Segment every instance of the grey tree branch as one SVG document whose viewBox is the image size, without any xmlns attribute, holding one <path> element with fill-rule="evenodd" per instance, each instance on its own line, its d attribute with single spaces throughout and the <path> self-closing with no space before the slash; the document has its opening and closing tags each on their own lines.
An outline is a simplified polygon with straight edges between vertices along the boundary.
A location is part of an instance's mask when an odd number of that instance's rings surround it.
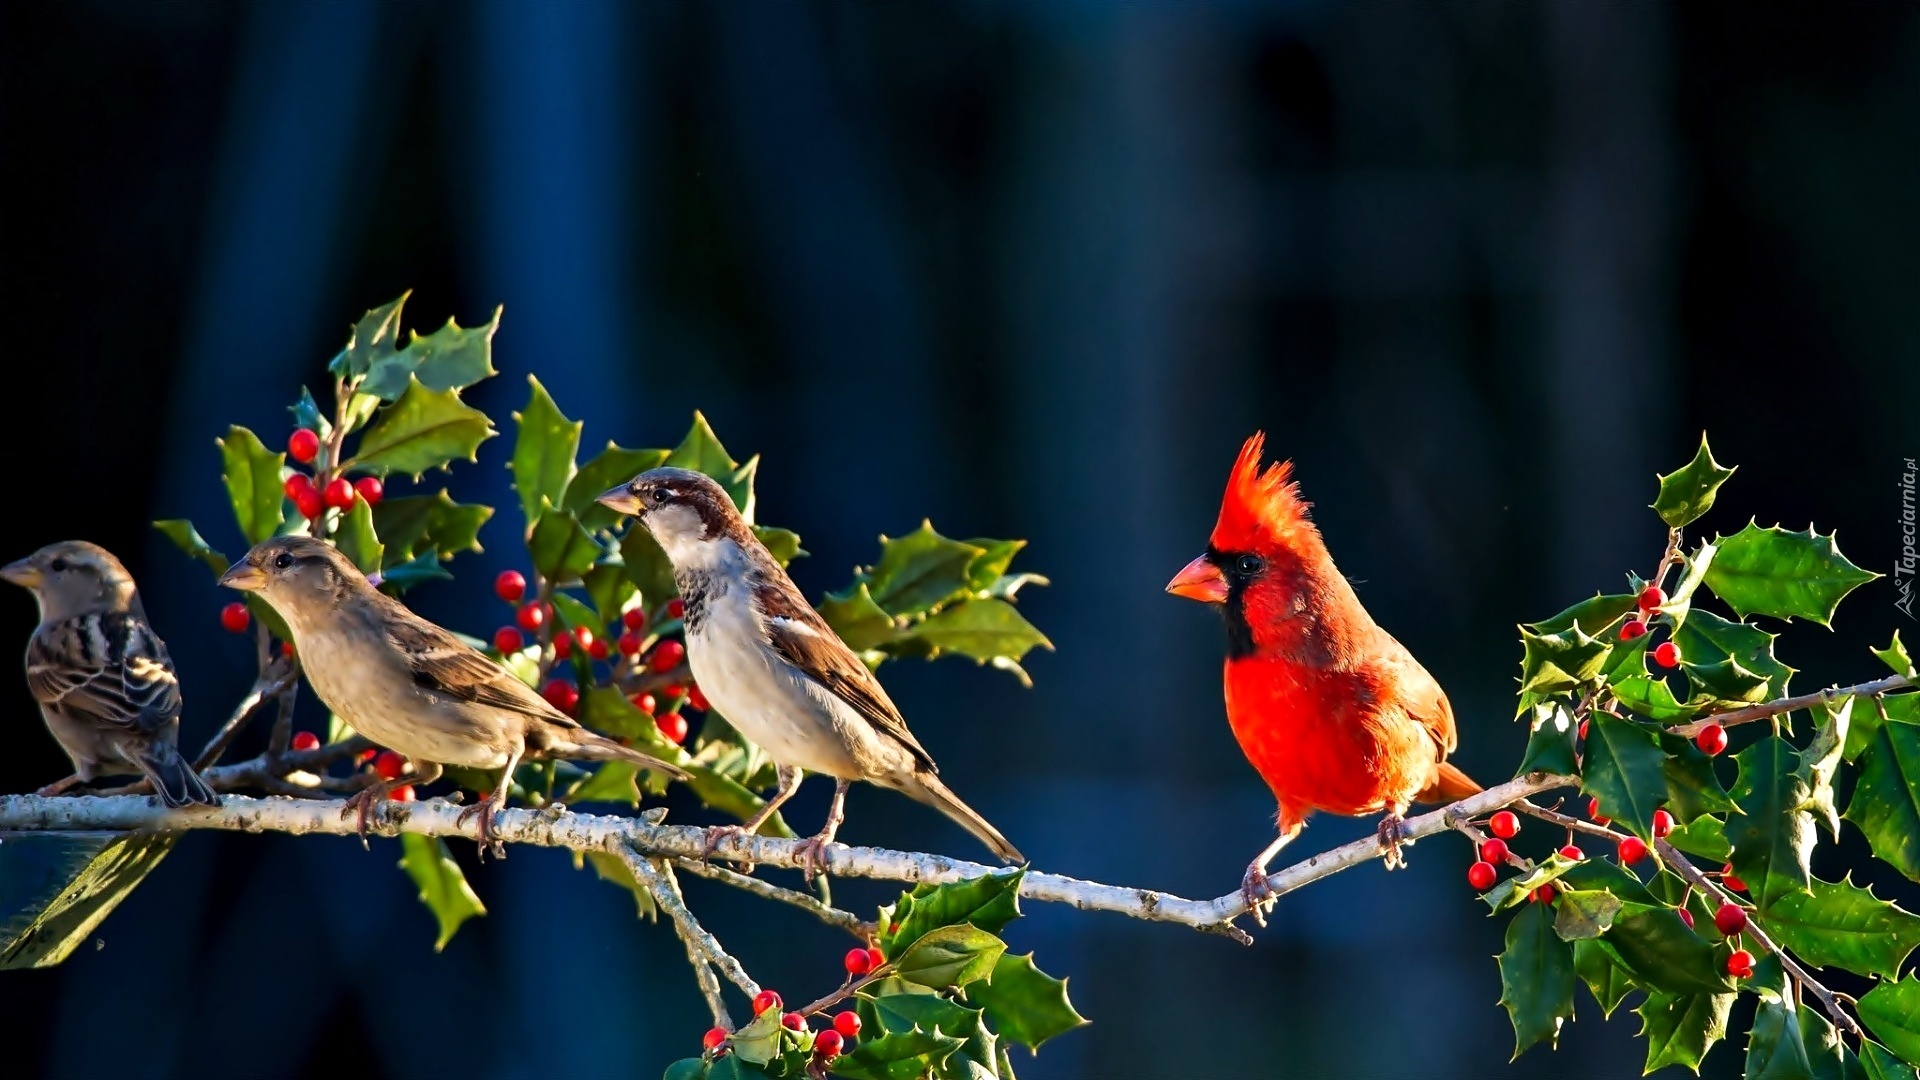
<svg viewBox="0 0 1920 1080">
<path fill-rule="evenodd" d="M 653 896 L 657 905 L 668 914 L 691 953 L 697 953 L 704 962 L 726 977 L 751 998 L 760 992 L 760 987 L 743 968 L 698 921 L 687 907 L 670 872 L 655 864 L 654 860 L 631 845 L 615 841 L 608 850 L 621 860 Z M 716 1023 L 725 1023 L 716 1017 Z"/>
<path fill-rule="evenodd" d="M 689 932 L 684 924 L 674 919 L 675 928 L 683 943 L 697 983 L 708 1005 L 715 1025 L 729 1030 L 733 1030 L 733 1023 L 725 1003 L 723 991 L 711 961 L 699 941 Z M 672 871 L 663 869 L 659 876 L 666 889 L 671 892 L 674 902 L 685 908 L 685 900 Z"/>
<path fill-rule="evenodd" d="M 1783 713 L 1853 696 L 1871 696 L 1898 690 L 1912 685 L 1906 677 L 1898 675 L 1839 688 L 1828 688 L 1812 693 L 1789 697 L 1706 716 L 1693 721 L 1667 727 L 1667 732 L 1691 738 L 1712 723 L 1727 727 L 1772 717 Z"/>
<path fill-rule="evenodd" d="M 874 928 L 872 924 L 849 912 L 833 907 L 806 893 L 782 887 L 752 876 L 696 859 L 672 858 L 672 864 L 679 869 L 698 876 L 721 882 L 759 896 L 798 907 L 814 915 L 827 924 L 842 928 L 865 940 Z"/>
</svg>

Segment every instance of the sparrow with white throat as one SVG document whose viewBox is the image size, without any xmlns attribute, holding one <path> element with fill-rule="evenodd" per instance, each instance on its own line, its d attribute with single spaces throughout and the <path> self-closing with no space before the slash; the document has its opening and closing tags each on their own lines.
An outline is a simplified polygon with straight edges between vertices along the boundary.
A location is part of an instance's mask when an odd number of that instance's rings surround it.
<svg viewBox="0 0 1920 1080">
<path fill-rule="evenodd" d="M 719 484 L 702 473 L 659 467 L 599 496 L 599 503 L 638 519 L 668 555 L 685 609 L 685 642 L 690 670 L 710 702 L 741 733 L 768 753 L 777 765 L 777 791 L 745 826 L 716 826 L 711 835 L 752 834 L 796 791 L 806 770 L 835 777 L 837 787 L 822 831 L 805 841 L 800 854 L 811 878 L 844 818 L 844 797 L 852 780 L 863 780 L 900 792 L 949 816 L 1007 862 L 1024 862 L 1024 857 L 984 818 L 965 804 L 939 779 L 934 761 L 914 736 L 874 675 L 816 612 L 749 527 Z"/>
<path fill-rule="evenodd" d="M 0 569 L 0 578 L 33 591 L 42 619 L 29 641 L 26 658 L 27 680 L 49 729 L 73 762 L 75 776 L 40 790 L 50 796 L 101 775 L 137 773 L 146 777 L 165 806 L 219 805 L 219 798 L 177 750 L 182 698 L 166 647 L 148 623 L 132 577 L 110 552 L 86 541 L 56 542 Z"/>
<path fill-rule="evenodd" d="M 306 677 L 318 697 L 357 732 L 409 759 L 409 773 L 372 785 L 353 796 L 344 813 L 358 812 L 363 838 L 370 809 L 400 785 L 433 783 L 448 765 L 503 772 L 497 789 L 461 812 L 462 821 L 478 816 L 481 848 L 499 850 L 492 828 L 493 811 L 505 804 L 513 772 L 522 760 L 627 761 L 680 779 L 687 775 L 680 768 L 590 731 L 559 710 L 497 662 L 378 590 L 340 550 L 322 541 L 298 535 L 273 538 L 256 546 L 221 578 L 221 585 L 258 594 L 285 619 Z"/>
</svg>

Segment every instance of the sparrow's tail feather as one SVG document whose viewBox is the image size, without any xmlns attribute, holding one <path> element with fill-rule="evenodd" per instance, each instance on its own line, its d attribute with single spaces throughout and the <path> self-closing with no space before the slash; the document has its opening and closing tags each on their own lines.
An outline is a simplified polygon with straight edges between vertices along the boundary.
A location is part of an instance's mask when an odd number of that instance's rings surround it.
<svg viewBox="0 0 1920 1080">
<path fill-rule="evenodd" d="M 167 807 L 176 808 L 191 804 L 220 806 L 220 798 L 195 771 L 171 743 L 156 741 L 135 753 L 135 764 L 152 784 L 158 796 Z"/>
<path fill-rule="evenodd" d="M 547 735 L 542 748 L 548 756 L 577 761 L 627 761 L 678 779 L 687 779 L 691 776 L 684 769 L 648 753 L 625 746 L 620 743 L 579 727 L 562 729 L 555 725 L 546 725 L 541 730 Z"/>
<path fill-rule="evenodd" d="M 1480 792 L 1484 788 L 1451 763 L 1442 762 L 1439 766 L 1434 781 L 1415 797 L 1417 801 L 1430 804 L 1451 802 Z"/>
<path fill-rule="evenodd" d="M 917 772 L 898 785 L 897 789 L 915 800 L 939 810 L 983 842 L 997 857 L 1009 863 L 1023 863 L 1027 860 L 995 827 L 965 803 L 934 775 L 924 772 Z"/>
</svg>

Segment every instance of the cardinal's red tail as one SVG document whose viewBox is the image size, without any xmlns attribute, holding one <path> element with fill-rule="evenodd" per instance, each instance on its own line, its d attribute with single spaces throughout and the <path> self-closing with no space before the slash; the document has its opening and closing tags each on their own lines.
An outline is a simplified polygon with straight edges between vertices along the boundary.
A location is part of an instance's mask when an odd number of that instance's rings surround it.
<svg viewBox="0 0 1920 1080">
<path fill-rule="evenodd" d="M 1481 792 L 1483 788 L 1453 764 L 1444 762 L 1439 765 L 1434 781 L 1416 796 L 1416 801 L 1429 804 L 1448 803 Z"/>
</svg>

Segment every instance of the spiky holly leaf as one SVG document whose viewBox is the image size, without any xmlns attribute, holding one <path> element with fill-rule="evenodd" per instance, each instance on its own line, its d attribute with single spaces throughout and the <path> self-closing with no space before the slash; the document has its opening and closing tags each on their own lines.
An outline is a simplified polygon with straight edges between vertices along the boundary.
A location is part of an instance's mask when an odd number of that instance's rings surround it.
<svg viewBox="0 0 1920 1080">
<path fill-rule="evenodd" d="M 1840 1037 L 1839 1032 L 1810 1001 L 1802 1000 L 1796 1010 L 1804 1047 L 1807 1053 L 1813 1080 L 1864 1080 L 1859 1063 Z"/>
<path fill-rule="evenodd" d="M 832 1067 L 833 1075 L 848 1080 L 917 1080 L 938 1074 L 948 1061 L 964 1044 L 964 1040 L 934 1032 L 916 1030 L 904 1033 L 890 1033 L 879 1038 L 861 1040 L 853 1050 L 834 1059 Z"/>
<path fill-rule="evenodd" d="M 882 538 L 882 553 L 877 563 L 862 577 L 874 601 L 884 610 L 896 616 L 921 614 L 968 592 L 967 568 L 985 552 L 983 548 L 939 535 L 927 520 L 913 532 L 899 538 Z"/>
<path fill-rule="evenodd" d="M 1858 1059 L 1867 1080 L 1916 1080 L 1917 1075 L 1915 1065 L 1900 1061 L 1891 1051 L 1877 1043 L 1862 1039 Z"/>
<path fill-rule="evenodd" d="M 1678 850 L 1723 864 L 1730 861 L 1732 849 L 1725 837 L 1723 820 L 1710 816 L 1701 816 L 1674 830 L 1666 839 Z"/>
<path fill-rule="evenodd" d="M 1028 544 L 1024 539 L 1004 540 L 988 538 L 973 538 L 964 542 L 981 549 L 981 554 L 968 566 L 966 574 L 969 587 L 976 592 L 985 591 L 1004 576 L 1014 556 Z"/>
<path fill-rule="evenodd" d="M 371 509 L 363 499 L 356 499 L 350 508 L 341 516 L 334 538 L 334 543 L 363 574 L 377 573 L 381 568 L 384 548 L 375 530 Z"/>
<path fill-rule="evenodd" d="M 1780 736 L 1770 736 L 1738 753 L 1739 777 L 1731 795 L 1744 813 L 1730 817 L 1724 830 L 1733 848 L 1732 863 L 1738 876 L 1749 885 L 1751 898 L 1764 909 L 1786 895 L 1805 895 L 1810 889 L 1809 861 L 1815 842 L 1813 818 L 1805 808 L 1810 804 L 1811 790 L 1799 771 L 1801 763 L 1797 750 Z"/>
<path fill-rule="evenodd" d="M 1556 699 L 1533 706 L 1532 729 L 1524 755 L 1515 776 L 1537 771 L 1566 775 L 1575 773 L 1579 767 L 1575 747 L 1576 726 L 1563 700 Z"/>
<path fill-rule="evenodd" d="M 861 994 L 857 1003 L 878 1029 L 867 1032 L 869 1038 L 892 1032 L 934 1031 L 963 1040 L 963 1045 L 949 1061 L 943 1074 L 967 1078 L 992 1077 L 998 1049 L 998 1038 L 986 1024 L 983 1010 L 962 1005 L 935 993 Z"/>
<path fill-rule="evenodd" d="M 1602 1009 L 1603 1016 L 1610 1017 L 1612 1012 L 1627 995 L 1637 988 L 1630 973 L 1615 961 L 1611 953 L 1595 939 L 1580 939 L 1573 942 L 1574 967 L 1576 973 L 1589 990 Z"/>
<path fill-rule="evenodd" d="M 651 607 L 660 607 L 676 594 L 671 562 L 645 527 L 628 527 L 622 537 L 619 549 L 623 572 L 639 591 L 645 603 Z"/>
<path fill-rule="evenodd" d="M 1920 724 L 1920 693 L 1902 693 L 1859 699 L 1850 718 L 1843 755 L 1847 761 L 1857 763 L 1862 755 L 1874 742 L 1882 723 L 1888 719 L 1909 724 Z"/>
<path fill-rule="evenodd" d="M 179 833 L 28 833 L 8 838 L 0 848 L 0 970 L 55 966 L 65 960 L 170 852 Z"/>
<path fill-rule="evenodd" d="M 1586 634 L 1577 625 L 1553 634 L 1537 634 L 1522 628 L 1523 657 L 1520 689 L 1524 693 L 1551 694 L 1573 690 L 1596 680 L 1605 665 L 1610 647 L 1609 641 Z"/>
<path fill-rule="evenodd" d="M 1634 1010 L 1642 1019 L 1641 1035 L 1649 1041 L 1645 1072 L 1651 1073 L 1668 1065 L 1679 1065 L 1697 1073 L 1699 1065 L 1713 1045 L 1725 1037 L 1730 1009 L 1737 996 L 1733 993 L 1674 994 L 1654 992 Z"/>
<path fill-rule="evenodd" d="M 1850 729 L 1850 717 L 1856 703 L 1852 697 L 1836 702 L 1823 702 L 1816 711 L 1821 719 L 1814 738 L 1800 754 L 1800 764 L 1797 773 L 1808 786 L 1809 792 L 1807 808 L 1827 824 L 1834 839 L 1838 841 L 1841 819 L 1835 804 L 1836 793 L 1833 782 Z"/>
<path fill-rule="evenodd" d="M 1676 700 L 1663 678 L 1633 677 L 1620 680 L 1612 685 L 1612 692 L 1620 704 L 1635 714 L 1662 724 L 1674 723 L 1696 718 L 1706 710 L 1706 704 L 1682 704 Z"/>
<path fill-rule="evenodd" d="M 209 545 L 189 520 L 182 519 L 153 521 L 153 526 L 164 535 L 185 554 L 201 561 L 210 568 L 216 577 L 224 574 L 231 564 L 226 556 Z"/>
<path fill-rule="evenodd" d="M 1763 679 L 1767 688 L 1763 698 L 1777 698 L 1787 695 L 1789 678 L 1796 671 L 1773 656 L 1775 636 L 1747 623 L 1730 621 L 1708 610 L 1693 611 L 1684 624 L 1674 631 L 1672 639 L 1689 665 L 1716 670 L 1715 666 L 1729 660 L 1736 661 L 1740 671 Z"/>
<path fill-rule="evenodd" d="M 1515 1035 L 1514 1059 L 1538 1042 L 1556 1043 L 1562 1023 L 1573 1016 L 1574 965 L 1572 947 L 1555 934 L 1547 905 L 1527 904 L 1510 921 L 1505 937 L 1505 947 L 1498 959 L 1502 984 L 1501 1004 L 1508 1010 Z"/>
<path fill-rule="evenodd" d="M 1504 880 L 1482 894 L 1481 898 L 1489 907 L 1491 911 L 1496 912 L 1528 902 L 1530 895 L 1541 886 L 1556 881 L 1573 870 L 1579 864 L 1556 853 L 1533 865 L 1531 870 Z"/>
<path fill-rule="evenodd" d="M 1911 682 L 1920 680 L 1920 672 L 1916 672 L 1915 663 L 1901 639 L 1898 629 L 1894 629 L 1889 645 L 1884 648 L 1870 650 L 1873 654 L 1888 666 L 1895 674 L 1906 678 Z"/>
<path fill-rule="evenodd" d="M 1907 956 L 1920 944 L 1920 918 L 1850 882 L 1850 878 L 1837 882 L 1829 882 L 1813 879 L 1810 894 L 1785 894 L 1763 910 L 1764 925 L 1776 940 L 1812 967 L 1838 966 L 1863 975 L 1897 976 Z"/>
<path fill-rule="evenodd" d="M 428 469 L 443 468 L 455 460 L 474 460 L 479 445 L 496 434 L 487 415 L 462 403 L 456 390 L 432 391 L 413 378 L 400 398 L 379 413 L 373 424 L 360 438 L 355 456 L 345 463 L 349 470 L 385 475 L 395 473 L 418 477 Z"/>
<path fill-rule="evenodd" d="M 546 503 L 535 519 L 526 544 L 535 570 L 548 580 L 557 584 L 577 583 L 591 569 L 604 553 L 597 540 L 571 515 Z"/>
<path fill-rule="evenodd" d="M 794 559 L 808 554 L 801 546 L 800 537 L 796 532 L 782 528 L 754 525 L 750 527 L 756 537 L 780 566 L 785 567 Z"/>
<path fill-rule="evenodd" d="M 348 344 L 329 364 L 330 373 L 352 381 L 364 377 L 377 359 L 394 351 L 399 333 L 402 308 L 412 293 L 408 290 L 395 300 L 371 309 L 351 327 Z"/>
<path fill-rule="evenodd" d="M 1718 540 L 1720 551 L 1706 574 L 1705 584 L 1741 617 L 1757 613 L 1787 619 L 1802 617 L 1827 626 L 1839 601 L 1855 588 L 1881 575 L 1856 567 L 1840 553 L 1831 534 L 1822 536 L 1809 530 L 1789 531 L 1776 526 L 1764 529 L 1751 522 L 1738 534 Z"/>
<path fill-rule="evenodd" d="M 303 428 L 313 431 L 323 443 L 329 438 L 333 427 L 327 417 L 323 414 L 308 388 L 303 385 L 296 403 L 287 410 L 292 414 L 295 428 Z"/>
<path fill-rule="evenodd" d="M 1866 837 L 1875 855 L 1890 864 L 1911 880 L 1920 881 L 1920 726 L 1892 718 L 1891 710 L 1859 757 L 1860 771 L 1845 816 Z"/>
<path fill-rule="evenodd" d="M 1008 602 L 991 599 L 968 599 L 944 607 L 908 631 L 905 638 L 926 643 L 942 651 L 956 652 L 982 663 L 1001 656 L 1017 661 L 1035 647 L 1052 648 L 1050 641 Z"/>
<path fill-rule="evenodd" d="M 1066 979 L 1053 978 L 1038 969 L 1029 955 L 1003 955 L 996 963 L 989 980 L 969 984 L 965 989 L 966 999 L 983 1007 L 994 1028 L 1007 1038 L 1022 1043 L 1035 1052 L 1047 1040 L 1089 1023 L 1070 1003 Z"/>
<path fill-rule="evenodd" d="M 1648 988 L 1675 994 L 1728 994 L 1735 989 L 1724 973 L 1724 967 L 1710 945 L 1684 923 L 1674 908 L 1657 902 L 1650 904 L 1630 901 L 1624 904 L 1608 932 L 1599 940 L 1612 950 L 1615 959 Z"/>
<path fill-rule="evenodd" d="M 390 593 L 399 593 L 428 580 L 452 580 L 454 576 L 441 566 L 438 556 L 433 551 L 426 551 L 406 561 L 390 565 L 379 573 L 380 586 Z"/>
<path fill-rule="evenodd" d="M 386 546 L 385 560 L 389 566 L 414 559 L 423 551 L 431 550 L 440 558 L 451 558 L 463 551 L 480 551 L 477 533 L 494 511 L 486 505 L 456 503 L 443 488 L 435 494 L 385 498 L 373 508 L 372 519 L 375 530 Z"/>
<path fill-rule="evenodd" d="M 1607 890 L 1624 901 L 1646 905 L 1655 905 L 1660 903 L 1639 879 L 1615 863 L 1599 858 L 1587 858 L 1571 865 L 1561 877 L 1564 887 L 1589 890 Z"/>
<path fill-rule="evenodd" d="M 1564 890 L 1554 904 L 1554 930 L 1562 939 L 1570 942 L 1596 938 L 1609 929 L 1622 908 L 1622 902 L 1607 891 Z"/>
<path fill-rule="evenodd" d="M 412 334 L 407 345 L 398 351 L 388 350 L 374 358 L 358 391 L 390 402 L 404 394 L 409 377 L 414 377 L 431 390 L 459 390 L 497 374 L 491 364 L 491 345 L 503 311 L 497 306 L 487 322 L 473 328 L 461 328 L 451 317 L 443 327 L 427 335 Z M 398 331 L 398 304 L 392 326 Z"/>
<path fill-rule="evenodd" d="M 1637 608 L 1636 594 L 1597 594 L 1572 605 L 1548 619 L 1530 625 L 1531 629 L 1540 634 L 1559 634 L 1577 626 L 1588 635 L 1595 635 Z"/>
<path fill-rule="evenodd" d="M 484 906 L 471 888 L 443 840 L 414 834 L 403 834 L 401 838 L 403 857 L 399 864 L 420 889 L 419 897 L 436 918 L 439 929 L 434 951 L 441 952 L 464 921 L 473 916 L 487 914 Z"/>
<path fill-rule="evenodd" d="M 1581 791 L 1598 799 L 1602 812 L 1639 836 L 1651 840 L 1652 815 L 1669 797 L 1664 769 L 1666 760 L 1657 732 L 1641 725 L 1597 712 L 1590 716 Z"/>
<path fill-rule="evenodd" d="M 1745 668 L 1736 657 L 1705 664 L 1694 663 L 1689 659 L 1683 660 L 1682 667 L 1693 690 L 1689 700 L 1695 702 L 1708 701 L 1719 703 L 1750 704 L 1768 700 L 1771 696 L 1766 677 Z"/>
<path fill-rule="evenodd" d="M 995 935 L 968 924 L 941 926 L 926 932 L 890 961 L 900 978 L 932 988 L 963 986 L 989 975 L 1006 948 L 1005 943 Z"/>
<path fill-rule="evenodd" d="M 519 429 L 509 467 L 530 530 L 548 506 L 560 506 L 576 472 L 575 457 L 584 424 L 565 417 L 537 378 L 529 374 L 530 395 L 527 405 L 512 415 Z"/>
<path fill-rule="evenodd" d="M 582 576 L 582 582 L 601 623 L 617 634 L 616 622 L 637 590 L 635 586 L 626 578 L 624 566 L 617 555 L 604 556 Z"/>
<path fill-rule="evenodd" d="M 828 593 L 818 608 L 822 616 L 841 638 L 852 648 L 858 651 L 876 648 L 892 641 L 901 633 L 893 618 L 874 601 L 866 582 L 857 582 L 841 593 Z"/>
<path fill-rule="evenodd" d="M 1020 914 L 1017 895 L 1025 871 L 1014 869 L 938 885 L 919 884 L 883 911 L 879 942 L 886 955 L 895 956 L 935 928 L 967 924 L 995 935 Z"/>
<path fill-rule="evenodd" d="M 662 449 L 625 449 L 610 441 L 601 452 L 581 466 L 567 485 L 559 506 L 577 517 L 585 528 L 594 531 L 615 528 L 623 517 L 617 512 L 596 502 L 597 497 L 608 490 L 666 462 L 670 452 Z"/>
<path fill-rule="evenodd" d="M 275 535 L 283 521 L 284 497 L 282 471 L 286 455 L 269 451 L 257 436 L 246 427 L 230 426 L 226 436 L 215 441 L 221 451 L 224 467 L 223 478 L 239 530 L 249 545 L 259 543 Z"/>
<path fill-rule="evenodd" d="M 1704 814 L 1726 813 L 1735 809 L 1735 805 L 1714 771 L 1714 760 L 1699 750 L 1692 740 L 1661 731 L 1658 742 L 1666 756 L 1662 766 L 1667 788 L 1667 807 L 1679 823 L 1690 822 Z"/>
<path fill-rule="evenodd" d="M 1670 527 L 1680 528 L 1698 519 L 1710 509 L 1720 486 L 1734 473 L 1736 469 L 1721 467 L 1712 457 L 1704 432 L 1699 449 L 1691 462 L 1674 472 L 1659 477 L 1659 492 L 1652 507 Z"/>
<path fill-rule="evenodd" d="M 669 453 L 665 465 L 704 473 L 720 482 L 744 517 L 751 523 L 754 516 L 753 478 L 757 467 L 757 456 L 742 467 L 729 455 L 702 413 L 696 410 L 690 429 L 680 444 Z"/>
<path fill-rule="evenodd" d="M 1753 1080 L 1812 1080 L 1813 1074 L 1799 1020 L 1799 1013 L 1788 994 L 1762 992 L 1749 1032 L 1744 1076 Z"/>
</svg>

